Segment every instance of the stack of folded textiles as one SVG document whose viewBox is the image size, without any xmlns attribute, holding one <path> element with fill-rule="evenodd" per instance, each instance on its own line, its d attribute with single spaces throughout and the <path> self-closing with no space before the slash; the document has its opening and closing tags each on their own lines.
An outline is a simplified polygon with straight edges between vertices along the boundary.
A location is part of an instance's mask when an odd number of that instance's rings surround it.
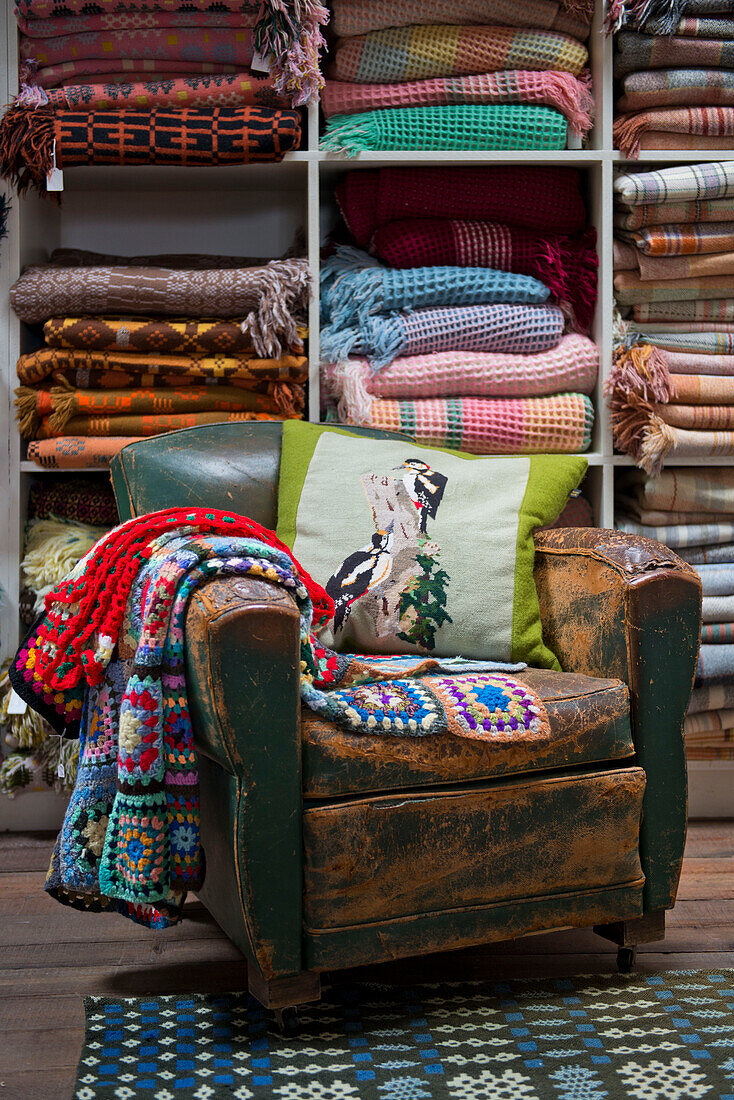
<svg viewBox="0 0 734 1100">
<path fill-rule="evenodd" d="M 598 371 L 598 349 L 586 335 L 596 302 L 595 234 L 588 230 L 578 174 L 574 169 L 497 167 L 493 168 L 402 168 L 349 172 L 336 187 L 343 219 L 357 246 L 340 247 L 322 266 L 321 375 L 326 417 L 350 424 L 403 431 L 422 443 L 450 446 L 476 454 L 586 451 L 589 447 L 594 414 L 591 398 Z"/>
<path fill-rule="evenodd" d="M 711 163 L 619 176 L 614 184 L 617 205 L 614 284 L 618 306 L 629 319 L 627 336 L 617 355 L 607 386 L 616 445 L 652 474 L 660 470 L 667 456 L 682 458 L 734 455 L 734 162 Z"/>
<path fill-rule="evenodd" d="M 21 89 L 0 125 L 0 172 L 22 191 L 32 184 L 43 193 L 50 169 L 92 164 L 219 165 L 278 160 L 301 145 L 301 112 L 292 109 L 313 99 L 323 83 L 319 70 L 321 28 L 329 14 L 317 0 L 153 0 L 18 0 L 16 15 L 20 31 Z M 259 54 L 266 58 L 271 70 L 264 75 L 251 69 Z"/>
<path fill-rule="evenodd" d="M 734 467 L 670 468 L 654 479 L 638 471 L 626 471 L 618 483 L 617 512 L 623 516 L 616 524 L 621 530 L 654 538 L 669 546 L 694 568 L 701 578 L 703 623 L 695 685 L 685 723 L 686 752 L 690 759 L 734 758 Z"/>
<path fill-rule="evenodd" d="M 11 305 L 20 321 L 43 325 L 44 347 L 20 357 L 17 366 L 16 410 L 21 433 L 28 441 L 28 458 L 43 466 L 66 468 L 109 465 L 109 459 L 129 441 L 186 427 L 227 421 L 299 419 L 303 408 L 307 361 L 302 354 L 303 319 L 309 294 L 309 272 L 306 260 L 290 259 L 263 262 L 216 256 L 148 256 L 124 258 L 61 248 L 52 254 L 49 264 L 28 268 L 11 290 Z"/>
<path fill-rule="evenodd" d="M 608 26 L 614 29 L 627 28 L 617 35 L 614 69 L 621 93 L 616 105 L 618 116 L 614 124 L 615 145 L 627 156 L 636 157 L 640 150 L 681 149 L 730 149 L 734 140 L 734 11 L 726 0 L 611 0 Z"/>
<path fill-rule="evenodd" d="M 565 149 L 568 131 L 580 137 L 591 128 L 593 107 L 586 47 L 594 0 L 531 0 L 520 7 L 509 0 L 457 0 L 449 5 L 441 0 L 332 0 L 332 26 L 337 38 L 331 53 L 333 61 L 321 102 L 326 122 L 321 148 L 353 156 L 362 150 Z"/>
</svg>

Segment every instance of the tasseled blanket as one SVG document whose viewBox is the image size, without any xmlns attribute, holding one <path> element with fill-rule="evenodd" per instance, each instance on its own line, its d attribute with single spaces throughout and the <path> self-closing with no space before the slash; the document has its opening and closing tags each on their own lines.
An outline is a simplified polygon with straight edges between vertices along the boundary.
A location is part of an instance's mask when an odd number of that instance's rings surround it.
<svg viewBox="0 0 734 1100">
<path fill-rule="evenodd" d="M 152 927 L 164 927 L 179 920 L 186 891 L 201 886 L 204 872 L 200 849 L 198 776 L 186 690 L 184 632 L 187 601 L 196 587 L 215 576 L 257 577 L 288 589 L 299 607 L 301 628 L 301 700 L 315 712 L 353 731 L 375 732 L 375 719 L 360 716 L 357 709 L 367 693 L 373 704 L 360 707 L 373 715 L 375 694 L 383 694 L 388 715 L 378 726 L 383 735 L 422 736 L 443 731 L 472 738 L 490 738 L 494 729 L 504 729 L 502 707 L 511 726 L 548 733 L 547 715 L 537 695 L 501 673 L 522 667 L 421 657 L 362 659 L 335 653 L 320 646 L 311 630 L 333 614 L 333 603 L 272 533 L 243 517 L 212 509 L 174 509 L 131 520 L 106 535 L 46 599 L 46 610 L 13 660 L 10 677 L 17 692 L 59 732 L 81 734 L 78 780 L 54 852 L 46 889 L 59 900 L 78 908 L 117 911 Z M 495 688 L 500 701 L 490 725 L 470 729 L 458 722 L 448 680 L 439 673 L 465 673 L 473 684 Z M 405 677 L 428 677 L 412 687 Z"/>
</svg>

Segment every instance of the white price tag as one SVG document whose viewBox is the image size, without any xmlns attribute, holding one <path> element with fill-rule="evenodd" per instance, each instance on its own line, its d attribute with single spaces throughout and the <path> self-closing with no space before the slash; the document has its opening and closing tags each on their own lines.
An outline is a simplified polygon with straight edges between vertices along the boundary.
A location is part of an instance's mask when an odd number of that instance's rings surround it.
<svg viewBox="0 0 734 1100">
<path fill-rule="evenodd" d="M 27 709 L 27 702 L 23 699 L 11 687 L 11 693 L 8 703 L 7 714 L 21 715 L 25 714 Z"/>
<path fill-rule="evenodd" d="M 57 776 L 62 779 L 65 778 L 65 771 L 63 763 L 59 761 L 57 772 Z"/>
<path fill-rule="evenodd" d="M 52 168 L 47 174 L 47 190 L 50 192 L 59 192 L 64 190 L 63 172 L 56 165 L 56 142 L 54 138 L 52 153 Z"/>
<path fill-rule="evenodd" d="M 271 55 L 263 56 L 256 49 L 253 53 L 251 64 L 251 69 L 256 72 L 270 73 L 272 59 Z"/>
</svg>

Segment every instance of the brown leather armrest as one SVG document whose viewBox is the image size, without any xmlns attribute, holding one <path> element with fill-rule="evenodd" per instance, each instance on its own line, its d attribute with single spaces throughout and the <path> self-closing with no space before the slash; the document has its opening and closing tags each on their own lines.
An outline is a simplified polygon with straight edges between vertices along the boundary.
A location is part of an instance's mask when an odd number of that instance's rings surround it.
<svg viewBox="0 0 734 1100">
<path fill-rule="evenodd" d="M 586 528 L 544 531 L 536 536 L 535 578 L 539 597 L 544 640 L 556 654 L 564 671 L 622 679 L 629 686 L 632 728 L 637 757 L 647 774 L 641 833 L 641 856 L 646 876 L 645 911 L 670 907 L 674 902 L 685 840 L 687 806 L 683 724 L 695 673 L 701 629 L 701 583 L 695 571 L 668 548 L 653 540 L 610 530 Z"/>
</svg>

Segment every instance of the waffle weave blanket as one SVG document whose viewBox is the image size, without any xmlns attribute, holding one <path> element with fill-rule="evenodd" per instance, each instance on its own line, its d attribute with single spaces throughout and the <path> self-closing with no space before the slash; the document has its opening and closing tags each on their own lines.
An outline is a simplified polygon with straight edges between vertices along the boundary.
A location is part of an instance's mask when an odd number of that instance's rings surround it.
<svg viewBox="0 0 734 1100">
<path fill-rule="evenodd" d="M 48 104 L 56 110 L 87 111 L 133 110 L 138 112 L 155 108 L 199 108 L 257 106 L 268 108 L 288 107 L 287 98 L 274 91 L 272 78 L 259 76 L 249 73 L 180 76 L 173 79 L 141 82 L 73 84 L 47 90 L 27 88 L 15 102 L 33 107 Z"/>
<path fill-rule="evenodd" d="M 334 254 L 322 263 L 320 276 L 322 317 L 332 325 L 339 326 L 365 323 L 371 315 L 390 311 L 442 306 L 466 306 L 495 303 L 543 303 L 548 299 L 549 290 L 543 283 L 532 277 L 484 267 L 422 266 L 399 269 L 385 267 L 365 252 L 348 246 L 338 246 Z"/>
<path fill-rule="evenodd" d="M 173 108 L 156 107 L 142 111 L 55 111 L 48 106 L 31 110 L 16 104 L 7 109 L 0 123 L 0 174 L 14 184 L 22 195 L 31 185 L 45 195 L 47 176 L 54 164 L 60 168 L 95 164 L 209 166 L 281 160 L 286 153 L 301 146 L 300 112 L 256 107 Z"/>
<path fill-rule="evenodd" d="M 564 116 L 551 108 L 516 104 L 467 105 L 401 108 L 378 110 L 356 115 L 335 115 L 327 119 L 324 134 L 320 141 L 320 149 L 352 156 L 368 150 L 398 151 L 445 150 L 563 149 L 566 145 L 568 125 Z"/>
<path fill-rule="evenodd" d="M 396 220 L 378 228 L 372 237 L 371 250 L 393 267 L 402 268 L 429 265 L 451 265 L 489 267 L 536 277 L 546 286 L 576 328 L 585 333 L 590 329 L 597 299 L 597 280 L 598 262 L 595 230 L 590 230 L 576 237 L 542 235 L 499 222 L 437 218 Z"/>
<path fill-rule="evenodd" d="M 352 115 L 387 109 L 478 104 L 521 104 L 548 107 L 560 112 L 566 119 L 573 134 L 584 135 L 592 125 L 593 103 L 588 82 L 568 73 L 549 71 L 537 72 L 510 70 L 507 71 L 449 78 L 439 78 L 395 84 L 365 84 L 327 81 L 320 103 L 327 119 L 334 115 Z"/>
<path fill-rule="evenodd" d="M 330 25 L 336 35 L 343 36 L 358 36 L 374 31 L 399 26 L 450 23 L 467 25 L 493 23 L 509 26 L 518 23 L 518 9 L 514 0 L 458 0 L 449 6 L 442 0 L 333 0 Z M 522 26 L 558 30 L 583 37 L 588 34 L 588 23 L 570 13 L 553 0 L 529 0 L 522 10 Z"/>
<path fill-rule="evenodd" d="M 377 693 L 391 700 L 392 721 L 384 734 L 418 736 L 439 732 L 484 739 L 513 719 L 527 729 L 547 733 L 547 716 L 535 695 L 507 676 L 490 674 L 495 670 L 521 667 L 416 657 L 359 660 L 321 648 L 310 628 L 334 607 L 326 594 L 303 571 L 273 534 L 234 514 L 194 509 L 157 513 L 127 522 L 103 537 L 46 600 L 46 609 L 12 663 L 11 677 L 18 692 L 61 733 L 81 727 L 80 773 L 54 853 L 46 889 L 66 903 L 86 908 L 115 910 L 157 928 L 178 920 L 186 890 L 200 886 L 204 872 L 199 845 L 198 776 L 186 696 L 184 631 L 187 602 L 192 592 L 210 577 L 243 576 L 265 579 L 290 591 L 301 615 L 301 697 L 307 707 L 355 732 L 368 731 Z M 483 727 L 463 721 L 464 707 L 450 701 L 449 688 L 461 695 L 479 689 L 493 696 Z M 72 621 L 86 633 L 85 643 L 68 639 Z M 88 606 L 89 622 L 80 618 L 79 605 Z M 443 672 L 466 673 L 457 679 L 434 674 Z"/>
<path fill-rule="evenodd" d="M 586 226 L 586 212 L 578 170 L 571 168 L 548 168 L 539 166 L 465 167 L 390 168 L 349 172 L 336 186 L 336 196 L 343 217 L 358 246 L 367 248 L 376 229 L 391 221 L 409 218 L 449 218 L 496 221 L 544 233 L 573 234 L 581 232 Z"/>
<path fill-rule="evenodd" d="M 564 322 L 562 311 L 558 307 L 502 304 L 415 310 L 403 313 L 396 312 L 367 318 L 364 323 L 353 327 L 326 325 L 321 329 L 321 354 L 325 361 L 338 362 L 352 355 L 368 358 L 373 369 L 378 370 L 399 357 L 453 351 L 532 353 L 555 347 L 563 334 Z"/>
<path fill-rule="evenodd" d="M 475 454 L 580 453 L 590 446 L 594 415 L 593 403 L 587 395 L 568 393 L 544 397 L 529 397 L 524 399 L 468 397 L 405 400 L 373 399 L 368 410 L 362 406 L 351 415 L 347 407 L 347 423 L 384 430 L 401 431 L 420 444 L 449 447 Z"/>
<path fill-rule="evenodd" d="M 10 293 L 11 306 L 20 320 L 35 324 L 51 317 L 83 312 L 93 315 L 120 312 L 135 315 L 150 313 L 173 317 L 237 318 L 250 337 L 259 356 L 277 358 L 282 354 L 282 343 L 289 347 L 298 339 L 296 316 L 305 310 L 310 290 L 310 278 L 307 260 L 292 259 L 271 261 L 259 267 L 184 269 L 106 265 L 68 267 L 62 263 L 29 267 L 12 287 Z"/>
<path fill-rule="evenodd" d="M 721 69 L 693 68 L 681 68 L 635 72 L 626 76 L 623 82 L 624 94 L 617 100 L 616 109 L 621 112 L 629 112 L 661 107 L 670 108 L 674 106 L 731 106 L 734 102 L 734 72 Z"/>
<path fill-rule="evenodd" d="M 451 77 L 510 69 L 567 71 L 578 77 L 588 62 L 587 49 L 575 38 L 553 31 L 495 26 L 458 26 L 434 24 L 387 28 L 357 37 L 338 40 L 333 55 L 332 76 L 337 80 L 361 83 L 389 83 L 440 77 Z"/>
<path fill-rule="evenodd" d="M 155 352 L 165 354 L 246 355 L 255 358 L 251 339 L 236 323 L 223 320 L 181 320 L 149 317 L 77 316 L 51 317 L 44 325 L 44 340 L 49 347 L 97 351 L 116 350 L 134 353 Z M 300 335 L 297 347 L 301 346 Z"/>
<path fill-rule="evenodd" d="M 734 198 L 734 161 L 724 161 L 677 166 L 648 172 L 622 174 L 615 179 L 613 185 L 616 199 L 626 207 L 653 204 L 692 202 Z"/>
<path fill-rule="evenodd" d="M 679 148 L 677 135 L 700 138 L 702 147 L 729 148 L 734 134 L 734 107 L 722 105 L 716 107 L 694 106 L 652 110 L 620 116 L 613 124 L 613 134 L 615 145 L 626 156 L 635 158 L 643 147 L 643 138 L 647 137 L 643 148 Z M 681 144 L 680 148 L 695 147 L 695 141 L 690 144 Z M 730 62 L 734 68 L 734 51 Z"/>
</svg>

